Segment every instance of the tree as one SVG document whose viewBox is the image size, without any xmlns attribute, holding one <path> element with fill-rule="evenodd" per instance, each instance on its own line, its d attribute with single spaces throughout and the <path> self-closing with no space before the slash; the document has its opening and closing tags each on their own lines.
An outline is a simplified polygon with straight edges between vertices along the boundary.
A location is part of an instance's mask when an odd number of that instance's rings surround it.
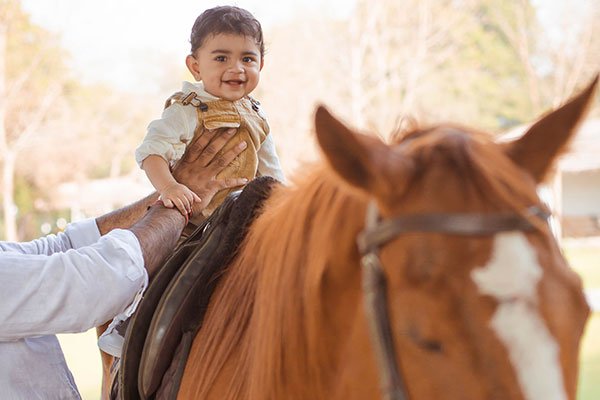
<svg viewBox="0 0 600 400">
<path fill-rule="evenodd" d="M 13 0 L 2 0 L 0 19 L 0 90 L 0 157 L 2 161 L 2 179 L 3 217 L 6 240 L 18 240 L 16 226 L 17 208 L 14 201 L 15 179 L 15 169 L 18 157 L 32 145 L 39 137 L 39 128 L 50 115 L 50 110 L 54 109 L 64 85 L 66 75 L 62 55 L 56 39 L 48 32 L 31 24 L 28 17 L 21 9 L 19 3 Z"/>
<path fill-rule="evenodd" d="M 527 95 L 522 83 L 523 70 L 515 53 L 498 29 L 484 24 L 478 1 L 428 1 L 408 0 L 401 2 L 386 0 L 371 2 L 359 0 L 353 10 L 349 20 L 328 20 L 320 16 L 298 13 L 296 20 L 266 32 L 268 49 L 260 85 L 255 95 L 265 104 L 286 171 L 294 170 L 315 157 L 312 142 L 312 116 L 316 103 L 325 103 L 338 115 L 360 129 L 385 135 L 395 131 L 402 116 L 410 115 L 425 123 L 451 120 L 496 129 L 506 121 L 520 121 L 527 115 Z"/>
<path fill-rule="evenodd" d="M 505 121 L 521 119 L 523 114 L 521 96 L 524 92 L 518 83 L 522 68 L 510 46 L 497 29 L 485 24 L 485 16 L 492 11 L 481 6 L 483 1 L 427 1 L 408 0 L 400 3 L 386 0 L 374 3 L 360 0 L 351 18 L 349 40 L 351 44 L 351 85 L 350 96 L 354 114 L 365 115 L 369 125 L 381 132 L 393 131 L 404 114 L 415 117 L 421 122 L 430 123 L 448 120 L 473 124 L 487 128 L 496 128 Z"/>
<path fill-rule="evenodd" d="M 33 210 L 32 204 L 18 204 L 15 199 L 37 203 L 45 197 L 44 205 L 51 207 L 52 196 L 58 184 L 70 180 L 86 180 L 92 177 L 116 176 L 134 167 L 133 149 L 143 136 L 144 127 L 149 120 L 149 102 L 154 106 L 162 102 L 142 96 L 127 95 L 101 85 L 83 85 L 71 76 L 67 64 L 68 56 L 61 47 L 57 36 L 31 23 L 17 0 L 0 0 L 0 111 L 0 156 L 2 172 L 2 186 L 4 239 L 18 240 L 17 217 L 21 226 L 36 222 L 32 215 L 24 215 L 16 211 Z M 31 192 L 29 196 L 17 193 L 20 189 Z M 16 181 L 28 184 L 14 185 Z"/>
<path fill-rule="evenodd" d="M 253 96 L 260 100 L 268 116 L 270 126 L 276 142 L 284 170 L 288 172 L 303 168 L 308 163 L 316 158 L 316 145 L 311 134 L 313 123 L 313 114 L 317 103 L 322 103 L 348 118 L 345 90 L 348 83 L 346 51 L 348 44 L 340 33 L 346 28 L 343 22 L 329 20 L 317 15 L 298 13 L 298 18 L 283 25 L 275 26 L 265 33 L 267 52 L 265 56 L 265 66 L 261 75 L 261 82 Z"/>
<path fill-rule="evenodd" d="M 519 64 L 523 66 L 522 80 L 526 83 L 528 98 L 526 121 L 535 116 L 551 108 L 556 108 L 580 87 L 588 83 L 591 76 L 597 74 L 600 63 L 600 51 L 599 28 L 597 22 L 600 17 L 600 3 L 592 0 L 584 0 L 573 3 L 556 3 L 551 7 L 541 5 L 533 6 L 529 0 L 520 0 L 515 2 L 507 3 L 498 11 L 498 2 L 488 2 L 485 23 L 494 26 L 504 37 L 507 43 L 518 57 Z"/>
</svg>

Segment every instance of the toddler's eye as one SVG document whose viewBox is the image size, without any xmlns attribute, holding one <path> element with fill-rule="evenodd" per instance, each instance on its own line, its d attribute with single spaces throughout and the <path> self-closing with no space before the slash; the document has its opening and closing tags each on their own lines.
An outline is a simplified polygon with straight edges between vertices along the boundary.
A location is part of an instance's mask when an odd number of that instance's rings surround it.
<svg viewBox="0 0 600 400">
<path fill-rule="evenodd" d="M 243 57 L 242 61 L 245 63 L 251 63 L 256 61 L 255 58 L 248 56 L 247 57 Z"/>
<path fill-rule="evenodd" d="M 215 61 L 221 62 L 225 62 L 226 61 L 226 57 L 221 55 L 222 56 L 217 56 L 215 57 Z"/>
</svg>

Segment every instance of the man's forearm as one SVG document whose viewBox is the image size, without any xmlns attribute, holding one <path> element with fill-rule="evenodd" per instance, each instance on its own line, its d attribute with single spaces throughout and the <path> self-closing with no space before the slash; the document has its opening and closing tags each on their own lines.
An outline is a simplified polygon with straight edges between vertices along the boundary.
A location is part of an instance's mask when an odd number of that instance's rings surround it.
<svg viewBox="0 0 600 400">
<path fill-rule="evenodd" d="M 96 218 L 96 223 L 102 236 L 114 229 L 126 229 L 131 227 L 145 215 L 148 209 L 158 198 L 158 193 L 152 193 L 152 194 L 143 199 L 117 210 Z"/>
<path fill-rule="evenodd" d="M 173 250 L 179 237 L 185 225 L 185 219 L 177 209 L 173 208 L 169 209 L 159 205 L 152 207 L 158 197 L 158 193 L 154 193 L 141 200 L 97 218 L 96 222 L 102 236 L 114 229 L 129 229 L 135 234 L 140 244 L 144 259 L 144 263 L 150 277 L 154 275 L 160 265 Z"/>
<path fill-rule="evenodd" d="M 150 208 L 145 216 L 132 226 L 130 229 L 137 237 L 141 247 L 144 259 L 145 267 L 147 269 L 149 277 L 152 278 L 167 257 L 173 251 L 185 225 L 185 218 L 176 208 L 167 208 L 157 205 Z"/>
</svg>

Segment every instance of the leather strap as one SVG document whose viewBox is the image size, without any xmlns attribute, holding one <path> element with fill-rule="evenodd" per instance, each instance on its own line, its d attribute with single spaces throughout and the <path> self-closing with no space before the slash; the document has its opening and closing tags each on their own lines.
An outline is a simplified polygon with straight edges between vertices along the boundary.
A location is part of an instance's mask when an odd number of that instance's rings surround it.
<svg viewBox="0 0 600 400">
<path fill-rule="evenodd" d="M 470 236 L 479 235 L 486 236 L 500 232 L 517 230 L 522 231 L 532 230 L 535 226 L 527 219 L 534 216 L 547 219 L 549 214 L 537 207 L 530 207 L 524 216 L 514 213 L 475 214 L 471 213 L 449 213 L 427 214 L 415 214 L 382 220 L 372 224 L 368 224 L 365 230 L 358 235 L 357 243 L 362 254 L 366 253 L 372 249 L 381 246 L 403 233 L 414 232 L 444 233 L 458 235 L 466 235 Z M 368 209 L 378 209 L 372 202 Z"/>
</svg>

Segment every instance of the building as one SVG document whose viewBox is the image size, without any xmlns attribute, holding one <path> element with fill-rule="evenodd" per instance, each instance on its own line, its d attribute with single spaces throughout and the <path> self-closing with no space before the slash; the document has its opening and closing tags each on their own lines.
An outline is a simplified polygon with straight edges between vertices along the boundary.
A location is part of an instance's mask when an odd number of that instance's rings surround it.
<svg viewBox="0 0 600 400">
<path fill-rule="evenodd" d="M 540 194 L 550 205 L 556 218 L 558 236 L 574 238 L 596 236 L 600 236 L 600 118 L 589 118 L 581 124 L 567 152 L 559 158 L 557 171 L 548 184 L 540 188 Z M 512 140 L 523 134 L 529 126 L 520 126 L 501 136 L 501 140 Z"/>
</svg>

